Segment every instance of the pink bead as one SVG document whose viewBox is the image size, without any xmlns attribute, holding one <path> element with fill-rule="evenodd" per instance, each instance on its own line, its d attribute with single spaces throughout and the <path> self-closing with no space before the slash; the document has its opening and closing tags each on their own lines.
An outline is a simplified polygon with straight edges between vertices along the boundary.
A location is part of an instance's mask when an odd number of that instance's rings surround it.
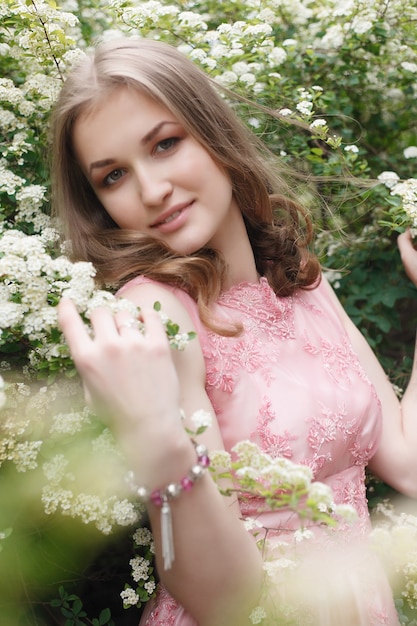
<svg viewBox="0 0 417 626">
<path fill-rule="evenodd" d="M 181 485 L 184 491 L 186 491 L 190 490 L 193 486 L 193 481 L 187 476 L 188 477 L 184 477 L 181 481 Z"/>
<path fill-rule="evenodd" d="M 210 465 L 210 461 L 209 456 L 205 455 L 202 456 L 198 458 L 199 464 L 203 467 L 207 467 Z"/>
<path fill-rule="evenodd" d="M 157 506 L 161 506 L 162 504 L 162 499 L 160 491 L 153 491 L 150 496 L 150 499 L 153 504 Z"/>
</svg>

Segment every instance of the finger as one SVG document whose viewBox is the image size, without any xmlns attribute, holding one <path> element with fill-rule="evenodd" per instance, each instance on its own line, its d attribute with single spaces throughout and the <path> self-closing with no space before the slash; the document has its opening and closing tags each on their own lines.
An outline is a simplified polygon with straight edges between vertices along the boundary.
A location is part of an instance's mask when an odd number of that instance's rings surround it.
<svg viewBox="0 0 417 626">
<path fill-rule="evenodd" d="M 407 230 L 399 235 L 397 239 L 397 244 L 400 251 L 401 256 L 403 260 L 405 259 L 415 263 L 416 253 L 413 241 L 411 230 L 407 228 Z"/>
<path fill-rule="evenodd" d="M 68 298 L 63 297 L 58 305 L 58 323 L 72 351 L 79 345 L 83 345 L 87 342 L 91 341 L 86 327 L 78 312 L 74 303 Z"/>
<path fill-rule="evenodd" d="M 89 389 L 88 388 L 85 383 L 84 381 L 83 383 L 84 397 L 86 405 L 91 409 L 94 409 L 94 405 L 92 396 Z"/>
<path fill-rule="evenodd" d="M 105 307 L 100 306 L 92 310 L 90 314 L 90 320 L 94 335 L 95 338 L 104 337 L 108 339 L 114 338 L 119 335 L 118 328 L 116 322 L 115 317 L 110 309 Z"/>
<path fill-rule="evenodd" d="M 160 316 L 158 312 L 151 308 L 141 310 L 141 316 L 144 324 L 144 328 L 145 336 L 153 340 L 161 341 L 168 344 L 165 329 Z"/>
<path fill-rule="evenodd" d="M 407 230 L 400 234 L 397 239 L 399 246 L 403 246 L 402 245 L 412 241 L 411 231 L 412 230 L 408 229 Z"/>
<path fill-rule="evenodd" d="M 137 332 L 142 330 L 142 323 L 135 317 L 127 311 L 121 311 L 116 313 L 114 317 L 116 326 L 120 335 L 126 332 Z"/>
</svg>

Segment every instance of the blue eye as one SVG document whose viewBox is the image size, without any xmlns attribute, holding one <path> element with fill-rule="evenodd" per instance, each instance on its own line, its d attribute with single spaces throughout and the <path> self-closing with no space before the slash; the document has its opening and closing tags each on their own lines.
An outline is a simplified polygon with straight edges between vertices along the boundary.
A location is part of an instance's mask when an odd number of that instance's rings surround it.
<svg viewBox="0 0 417 626">
<path fill-rule="evenodd" d="M 169 150 L 175 146 L 177 144 L 180 139 L 176 137 L 169 137 L 158 142 L 156 146 L 156 152 L 164 152 Z"/>
<path fill-rule="evenodd" d="M 111 185 L 116 183 L 122 177 L 124 173 L 122 169 L 115 169 L 107 175 L 104 179 L 104 184 L 107 185 Z"/>
</svg>

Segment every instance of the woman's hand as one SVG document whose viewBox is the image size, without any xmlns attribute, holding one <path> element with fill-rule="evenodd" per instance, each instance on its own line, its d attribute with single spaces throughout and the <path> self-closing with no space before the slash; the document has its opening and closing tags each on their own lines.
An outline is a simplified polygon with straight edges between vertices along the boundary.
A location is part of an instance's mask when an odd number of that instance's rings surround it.
<svg viewBox="0 0 417 626">
<path fill-rule="evenodd" d="M 153 310 L 143 311 L 142 321 L 145 325 L 145 334 L 140 332 L 130 315 L 125 311 L 113 315 L 108 309 L 98 308 L 91 313 L 92 337 L 89 333 L 71 300 L 63 298 L 59 304 L 58 317 L 60 326 L 68 343 L 74 362 L 83 382 L 87 400 L 98 414 L 108 420 L 116 435 L 123 440 L 134 440 L 140 448 L 161 437 L 161 432 L 173 430 L 175 433 L 180 423 L 179 386 L 177 374 L 171 355 L 171 351 L 159 314 Z"/>
<path fill-rule="evenodd" d="M 400 251 L 401 259 L 405 269 L 407 275 L 413 283 L 417 286 L 417 250 L 414 248 L 410 229 L 399 235 L 398 240 L 398 246 Z"/>
</svg>

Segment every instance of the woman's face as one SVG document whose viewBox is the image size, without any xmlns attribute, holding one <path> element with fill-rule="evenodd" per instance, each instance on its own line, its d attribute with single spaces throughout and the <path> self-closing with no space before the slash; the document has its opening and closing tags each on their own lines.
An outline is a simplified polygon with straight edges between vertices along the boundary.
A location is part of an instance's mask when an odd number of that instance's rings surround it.
<svg viewBox="0 0 417 626">
<path fill-rule="evenodd" d="M 113 92 L 102 104 L 91 112 L 80 116 L 74 125 L 73 138 L 75 152 L 84 173 L 105 209 L 120 228 L 133 229 L 164 241 L 173 249 L 182 254 L 189 254 L 206 245 L 222 251 L 241 216 L 232 194 L 232 186 L 228 175 L 218 167 L 206 150 L 191 136 L 187 133 L 181 124 L 166 108 L 137 91 L 122 87 Z"/>
</svg>

